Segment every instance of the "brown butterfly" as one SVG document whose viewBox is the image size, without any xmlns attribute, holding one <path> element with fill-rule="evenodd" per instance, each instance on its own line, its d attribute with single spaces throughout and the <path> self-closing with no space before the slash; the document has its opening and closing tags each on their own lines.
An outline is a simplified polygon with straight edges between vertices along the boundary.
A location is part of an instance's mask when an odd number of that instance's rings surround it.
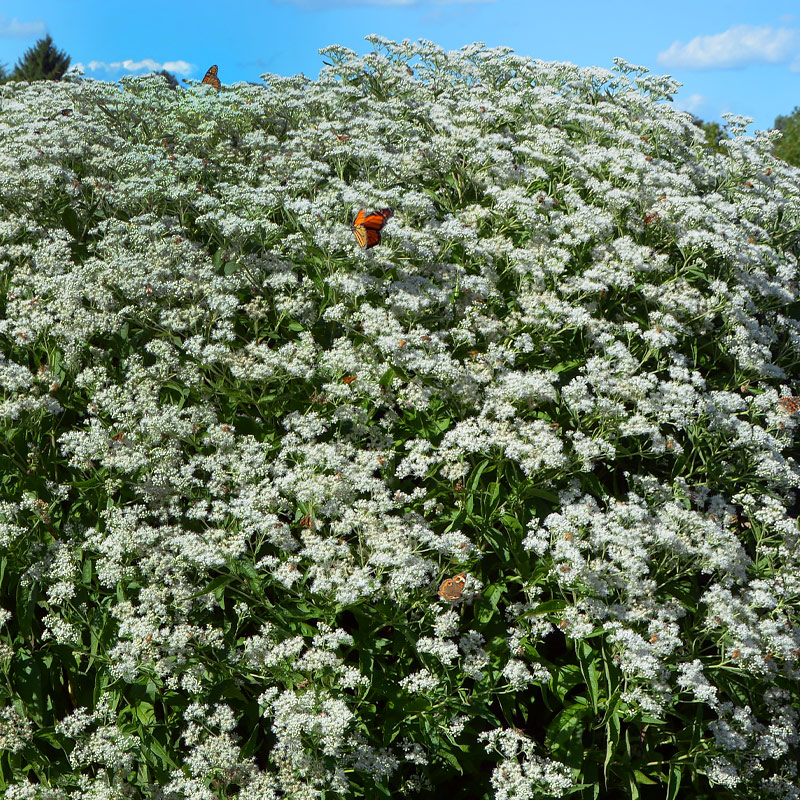
<svg viewBox="0 0 800 800">
<path fill-rule="evenodd" d="M 439 596 L 447 600 L 457 600 L 461 598 L 466 581 L 466 573 L 461 573 L 443 581 L 438 591 Z"/>
<path fill-rule="evenodd" d="M 219 92 L 221 87 L 221 83 L 218 77 L 218 65 L 212 65 L 208 70 L 202 81 L 203 84 L 211 85 L 215 90 Z"/>
<path fill-rule="evenodd" d="M 790 396 L 786 397 L 782 397 L 778 399 L 778 404 L 783 411 L 790 414 L 800 411 L 800 396 Z"/>
</svg>

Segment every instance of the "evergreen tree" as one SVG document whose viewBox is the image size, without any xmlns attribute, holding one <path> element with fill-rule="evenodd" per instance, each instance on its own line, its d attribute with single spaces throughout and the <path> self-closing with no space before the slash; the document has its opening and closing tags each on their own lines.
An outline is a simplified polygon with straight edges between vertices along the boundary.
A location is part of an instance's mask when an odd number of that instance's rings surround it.
<svg viewBox="0 0 800 800">
<path fill-rule="evenodd" d="M 0 83 L 4 83 L 8 81 L 10 77 L 7 68 L 5 64 L 0 63 Z"/>
<path fill-rule="evenodd" d="M 775 144 L 774 155 L 795 166 L 800 166 L 800 106 L 795 108 L 791 115 L 776 117 L 774 127 L 783 132 L 783 138 Z"/>
<path fill-rule="evenodd" d="M 176 89 L 178 86 L 178 82 L 174 75 L 168 71 L 163 69 L 154 74 L 162 75 L 167 81 L 171 89 Z"/>
<path fill-rule="evenodd" d="M 60 51 L 54 47 L 52 37 L 48 34 L 45 38 L 37 41 L 35 45 L 28 49 L 17 63 L 11 76 L 12 80 L 34 81 L 39 80 L 60 80 L 69 67 L 71 59 L 64 51 Z"/>
</svg>

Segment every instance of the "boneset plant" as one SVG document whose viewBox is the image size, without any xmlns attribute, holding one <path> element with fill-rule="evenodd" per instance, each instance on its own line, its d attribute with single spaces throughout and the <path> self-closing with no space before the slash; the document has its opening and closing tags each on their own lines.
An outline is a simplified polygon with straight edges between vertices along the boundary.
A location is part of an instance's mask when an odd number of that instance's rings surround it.
<svg viewBox="0 0 800 800">
<path fill-rule="evenodd" d="M 330 46 L 319 80 L 266 75 L 266 85 L 222 85 L 172 90 L 161 76 L 122 79 L 121 86 L 88 80 L 0 85 L 0 411 L 0 667 L 0 789 L 9 800 L 394 797 L 543 798 L 797 798 L 800 551 L 797 526 L 798 244 L 800 172 L 771 155 L 775 134 L 746 135 L 747 119 L 729 117 L 723 154 L 707 149 L 703 132 L 669 102 L 678 84 L 618 60 L 613 71 L 538 61 L 478 45 L 447 53 L 431 43 L 391 42 L 374 35 L 368 56 Z M 379 245 L 361 249 L 349 225 L 387 208 Z"/>
</svg>

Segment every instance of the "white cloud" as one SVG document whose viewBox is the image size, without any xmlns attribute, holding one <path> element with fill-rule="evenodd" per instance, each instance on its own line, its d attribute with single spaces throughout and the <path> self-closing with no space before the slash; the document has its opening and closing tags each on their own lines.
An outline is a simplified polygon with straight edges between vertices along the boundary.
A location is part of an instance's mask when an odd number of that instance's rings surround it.
<svg viewBox="0 0 800 800">
<path fill-rule="evenodd" d="M 46 24 L 41 20 L 30 22 L 20 22 L 16 17 L 10 20 L 6 15 L 0 15 L 0 38 L 29 38 L 46 33 Z"/>
<path fill-rule="evenodd" d="M 425 8 L 433 6 L 466 5 L 495 2 L 495 0 L 276 0 L 285 4 L 293 4 L 308 10 L 324 10 L 358 6 L 385 7 L 414 7 Z"/>
<path fill-rule="evenodd" d="M 657 59 L 660 65 L 672 68 L 699 69 L 728 68 L 763 63 L 779 64 L 789 61 L 800 52 L 800 38 L 796 29 L 737 25 L 722 33 L 696 37 L 686 44 L 676 41 L 666 50 L 659 53 Z"/>
<path fill-rule="evenodd" d="M 700 109 L 706 105 L 707 99 L 704 95 L 695 93 L 685 97 L 677 98 L 673 103 L 674 107 L 680 110 L 695 114 Z"/>
<path fill-rule="evenodd" d="M 148 72 L 164 70 L 181 75 L 190 75 L 195 69 L 193 65 L 181 60 L 175 61 L 159 62 L 153 59 L 146 58 L 139 61 L 130 59 L 114 62 L 91 61 L 86 64 L 79 63 L 75 65 L 85 72 L 98 72 L 115 73 L 123 70 L 127 72 Z"/>
</svg>

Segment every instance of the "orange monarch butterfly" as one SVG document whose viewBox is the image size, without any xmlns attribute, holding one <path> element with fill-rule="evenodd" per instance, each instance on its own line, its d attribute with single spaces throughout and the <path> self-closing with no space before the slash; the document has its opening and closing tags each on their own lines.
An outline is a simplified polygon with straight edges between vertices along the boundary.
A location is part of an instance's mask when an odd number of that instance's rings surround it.
<svg viewBox="0 0 800 800">
<path fill-rule="evenodd" d="M 441 585 L 438 592 L 439 596 L 447 600 L 457 600 L 461 598 L 466 581 L 466 573 L 460 573 L 452 578 L 446 579 Z"/>
<path fill-rule="evenodd" d="M 201 83 L 210 85 L 219 92 L 221 87 L 221 83 L 218 77 L 218 65 L 212 65 L 208 70 Z"/>
<path fill-rule="evenodd" d="M 377 212 L 367 215 L 363 207 L 358 213 L 353 223 L 352 228 L 353 232 L 358 243 L 363 249 L 368 249 L 380 243 L 381 239 L 380 232 L 386 222 L 395 212 L 389 208 L 384 208 Z"/>
</svg>

